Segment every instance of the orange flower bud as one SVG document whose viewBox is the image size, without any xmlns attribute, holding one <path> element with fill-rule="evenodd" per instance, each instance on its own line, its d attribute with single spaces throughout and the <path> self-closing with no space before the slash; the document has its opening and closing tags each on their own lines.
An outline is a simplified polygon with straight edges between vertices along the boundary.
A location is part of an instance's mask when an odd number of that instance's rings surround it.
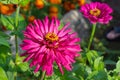
<svg viewBox="0 0 120 80">
<path fill-rule="evenodd" d="M 0 8 L 0 13 L 5 14 L 5 15 L 8 14 L 9 8 L 7 5 L 1 5 Z"/>
<path fill-rule="evenodd" d="M 78 5 L 81 6 L 85 4 L 87 2 L 84 0 L 78 0 Z"/>
<path fill-rule="evenodd" d="M 54 6 L 50 6 L 49 11 L 51 13 L 58 13 L 58 8 Z"/>
<path fill-rule="evenodd" d="M 35 20 L 35 16 L 29 16 L 28 18 L 28 22 L 33 22 Z"/>
<path fill-rule="evenodd" d="M 35 5 L 38 9 L 42 9 L 44 6 L 44 2 L 41 0 L 37 0 L 35 1 Z"/>
<path fill-rule="evenodd" d="M 61 4 L 62 1 L 60 0 L 47 0 L 52 4 Z"/>
<path fill-rule="evenodd" d="M 54 18 L 58 18 L 58 14 L 54 13 L 49 13 L 49 17 L 51 20 L 54 16 Z"/>
</svg>

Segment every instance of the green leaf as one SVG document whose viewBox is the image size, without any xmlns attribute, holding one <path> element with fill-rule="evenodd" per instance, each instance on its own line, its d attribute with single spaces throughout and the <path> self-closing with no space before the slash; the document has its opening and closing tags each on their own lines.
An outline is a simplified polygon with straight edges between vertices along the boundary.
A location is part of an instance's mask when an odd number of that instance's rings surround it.
<svg viewBox="0 0 120 80">
<path fill-rule="evenodd" d="M 5 4 L 9 4 L 10 2 L 10 0 L 0 0 L 1 3 Z"/>
<path fill-rule="evenodd" d="M 115 68 L 116 72 L 120 72 L 120 60 L 119 60 L 116 65 L 116 70 Z"/>
<path fill-rule="evenodd" d="M 9 70 L 11 71 L 15 71 L 15 64 L 11 58 L 9 61 Z"/>
<path fill-rule="evenodd" d="M 36 77 L 39 77 L 41 73 L 40 71 L 35 73 L 33 71 L 33 75 Z"/>
<path fill-rule="evenodd" d="M 79 80 L 83 80 L 85 79 L 81 76 L 79 76 Z"/>
<path fill-rule="evenodd" d="M 31 0 L 0 0 L 0 2 L 2 2 L 4 4 L 15 4 L 26 5 L 28 2 L 29 1 Z"/>
<path fill-rule="evenodd" d="M 99 58 L 95 59 L 94 64 L 94 69 L 97 70 L 104 70 L 104 68 L 103 57 L 97 57 Z"/>
<path fill-rule="evenodd" d="M 8 47 L 9 49 L 10 47 L 10 46 L 8 42 L 5 38 L 0 36 L 0 45 L 3 45 Z"/>
<path fill-rule="evenodd" d="M 11 37 L 5 33 L 1 31 L 0 32 L 0 36 L 4 37 L 5 39 L 9 39 Z"/>
<path fill-rule="evenodd" d="M 60 27 L 59 25 L 59 30 L 63 28 L 64 26 L 64 25 L 61 21 Z"/>
<path fill-rule="evenodd" d="M 85 69 L 87 73 L 86 75 L 88 76 L 92 71 L 91 67 L 90 67 L 86 65 L 86 68 Z"/>
<path fill-rule="evenodd" d="M 87 71 L 90 71 L 88 69 L 86 70 L 87 65 L 86 67 L 85 64 L 79 63 L 77 63 L 72 66 L 74 67 L 72 71 L 77 75 L 75 76 L 79 78 L 81 77 L 79 76 L 84 77 L 88 75 Z"/>
<path fill-rule="evenodd" d="M 27 62 L 23 62 L 24 57 L 20 57 L 17 53 L 15 62 L 18 68 L 19 69 L 24 72 L 28 70 L 29 68 L 29 64 Z"/>
<path fill-rule="evenodd" d="M 68 75 L 68 77 L 64 79 L 67 80 L 81 80 L 73 75 Z"/>
<path fill-rule="evenodd" d="M 6 55 L 7 54 L 11 52 L 11 49 L 6 46 L 2 45 L 0 45 L 0 54 L 2 54 L 2 53 Z"/>
<path fill-rule="evenodd" d="M 94 71 L 90 74 L 89 75 L 86 80 L 108 80 L 107 73 L 103 70 L 99 71 Z"/>
<path fill-rule="evenodd" d="M 46 4 L 44 5 L 49 5 L 51 4 L 47 1 L 45 0 L 41 0 Z"/>
<path fill-rule="evenodd" d="M 106 63 L 104 64 L 110 64 L 115 65 L 117 63 L 115 61 L 107 59 L 108 60 L 103 61 Z"/>
<path fill-rule="evenodd" d="M 19 0 L 0 0 L 0 2 L 2 2 L 4 4 L 18 4 L 19 2 Z"/>
<path fill-rule="evenodd" d="M 0 45 L 2 45 L 6 46 L 10 48 L 10 46 L 7 40 L 11 37 L 9 36 L 3 32 L 0 31 Z"/>
<path fill-rule="evenodd" d="M 18 66 L 21 70 L 22 71 L 24 72 L 28 70 L 29 68 L 29 66 L 27 62 L 23 62 L 25 63 L 20 63 Z"/>
<path fill-rule="evenodd" d="M 19 15 L 18 19 L 19 17 L 19 23 L 17 27 L 17 30 L 14 30 L 12 33 L 12 35 L 18 34 L 16 35 L 21 39 L 23 39 L 24 38 L 23 33 L 24 28 L 25 30 L 26 25 L 27 25 L 25 20 L 22 15 Z M 13 18 L 15 17 L 14 15 Z"/>
<path fill-rule="evenodd" d="M 4 26 L 9 30 L 14 30 L 15 25 L 15 21 L 16 13 L 13 14 L 9 16 L 1 15 L 1 21 Z M 18 16 L 19 22 L 19 23 L 17 27 L 18 29 L 17 30 L 19 31 L 14 32 L 15 34 L 21 32 L 19 33 L 23 33 L 21 31 L 25 28 L 26 24 L 25 20 L 22 15 L 20 15 Z"/>
<path fill-rule="evenodd" d="M 24 38 L 23 34 L 23 30 L 25 30 L 26 25 L 27 25 L 24 18 L 20 15 L 19 18 L 19 23 L 18 28 L 16 32 L 16 33 L 20 39 L 23 39 Z"/>
<path fill-rule="evenodd" d="M 0 64 L 1 66 L 8 65 L 7 63 L 7 59 L 9 59 L 11 54 L 10 53 L 10 48 L 6 47 L 7 46 L 0 45 Z"/>
<path fill-rule="evenodd" d="M 109 74 L 108 76 L 108 80 L 114 80 Z"/>
<path fill-rule="evenodd" d="M 18 3 L 22 6 L 26 6 L 30 1 L 31 0 L 22 0 Z"/>
<path fill-rule="evenodd" d="M 9 16 L 1 15 L 1 21 L 4 26 L 9 30 L 13 30 L 14 28 L 14 18 L 11 17 L 13 16 Z"/>
<path fill-rule="evenodd" d="M 14 30 L 12 33 L 14 34 L 12 35 L 17 34 L 20 39 L 23 39 L 24 38 L 22 30 L 23 32 L 24 28 L 25 30 L 26 24 L 25 20 L 22 15 L 20 15 L 18 16 L 19 20 L 19 23 L 17 27 L 17 32 L 15 29 L 14 31 L 15 18 L 15 13 L 9 16 L 1 15 L 1 20 L 4 26 L 9 30 Z"/>
<path fill-rule="evenodd" d="M 64 75 L 62 75 L 58 67 L 56 66 L 54 66 L 54 73 L 52 77 L 52 79 L 50 79 L 50 80 L 54 79 L 52 80 L 79 80 L 79 78 L 75 76 L 74 72 L 72 71 L 67 71 L 67 70 L 63 68 L 64 72 Z"/>
<path fill-rule="evenodd" d="M 14 72 L 8 71 L 7 72 L 8 80 L 14 80 Z"/>
<path fill-rule="evenodd" d="M 0 80 L 8 80 L 8 79 L 5 72 L 1 66 L 0 68 Z"/>
<path fill-rule="evenodd" d="M 99 56 L 97 52 L 98 51 L 91 50 L 92 51 L 88 51 L 86 55 L 88 60 L 91 66 L 92 64 L 93 66 L 94 60 Z"/>
<path fill-rule="evenodd" d="M 10 0 L 10 3 L 14 4 L 18 4 L 19 2 L 19 0 Z"/>
</svg>

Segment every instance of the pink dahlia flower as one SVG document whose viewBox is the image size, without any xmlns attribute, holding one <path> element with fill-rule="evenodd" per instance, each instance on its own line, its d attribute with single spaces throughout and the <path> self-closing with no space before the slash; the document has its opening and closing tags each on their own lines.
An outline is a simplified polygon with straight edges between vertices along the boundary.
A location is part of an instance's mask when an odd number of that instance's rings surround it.
<svg viewBox="0 0 120 80">
<path fill-rule="evenodd" d="M 95 2 L 91 2 L 93 3 L 83 5 L 81 8 L 81 10 L 80 10 L 86 18 L 87 18 L 94 24 L 98 22 L 103 24 L 107 24 L 112 18 L 112 16 L 110 14 L 114 11 L 105 3 Z"/>
<path fill-rule="evenodd" d="M 34 21 L 33 24 L 29 24 L 24 32 L 25 39 L 24 39 L 22 44 L 21 45 L 22 50 L 25 50 L 25 54 L 24 52 L 21 56 L 28 56 L 23 60 L 26 61 L 31 61 L 30 66 L 31 67 L 36 66 L 34 72 L 38 72 L 39 69 L 43 70 L 41 71 L 46 71 L 47 76 L 48 75 L 52 75 L 53 71 L 53 63 L 56 62 L 62 74 L 64 73 L 62 69 L 62 66 L 68 70 L 71 70 L 72 68 L 72 63 L 76 62 L 75 61 L 75 57 L 79 56 L 78 52 L 82 51 L 79 44 L 76 44 L 81 40 L 77 37 L 76 33 L 71 32 L 71 29 L 67 28 L 68 24 L 64 26 L 61 30 L 59 30 L 60 22 L 60 21 L 56 19 L 52 19 L 50 22 L 47 17 L 42 21 L 40 20 L 39 19 Z"/>
</svg>

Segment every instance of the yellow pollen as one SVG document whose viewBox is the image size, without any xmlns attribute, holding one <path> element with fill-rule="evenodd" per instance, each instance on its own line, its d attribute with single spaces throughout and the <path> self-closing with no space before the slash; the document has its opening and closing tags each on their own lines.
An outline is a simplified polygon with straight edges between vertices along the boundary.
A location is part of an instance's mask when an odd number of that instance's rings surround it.
<svg viewBox="0 0 120 80">
<path fill-rule="evenodd" d="M 51 42 L 56 41 L 58 40 L 58 36 L 54 33 L 52 33 L 48 32 L 45 36 L 46 40 L 53 41 Z"/>
<path fill-rule="evenodd" d="M 90 14 L 94 16 L 98 16 L 102 13 L 101 12 L 99 9 L 95 8 L 95 9 L 90 10 Z"/>
</svg>

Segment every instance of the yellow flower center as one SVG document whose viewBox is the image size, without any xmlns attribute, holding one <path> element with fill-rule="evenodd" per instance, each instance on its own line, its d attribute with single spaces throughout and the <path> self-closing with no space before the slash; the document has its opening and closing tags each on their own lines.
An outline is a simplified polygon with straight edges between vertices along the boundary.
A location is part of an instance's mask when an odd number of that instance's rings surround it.
<svg viewBox="0 0 120 80">
<path fill-rule="evenodd" d="M 45 36 L 46 40 L 52 41 L 50 42 L 57 41 L 58 40 L 58 36 L 54 33 L 52 33 L 48 32 Z"/>
<path fill-rule="evenodd" d="M 95 8 L 95 9 L 90 10 L 90 14 L 94 16 L 98 16 L 102 13 L 101 12 L 99 9 Z"/>
</svg>

